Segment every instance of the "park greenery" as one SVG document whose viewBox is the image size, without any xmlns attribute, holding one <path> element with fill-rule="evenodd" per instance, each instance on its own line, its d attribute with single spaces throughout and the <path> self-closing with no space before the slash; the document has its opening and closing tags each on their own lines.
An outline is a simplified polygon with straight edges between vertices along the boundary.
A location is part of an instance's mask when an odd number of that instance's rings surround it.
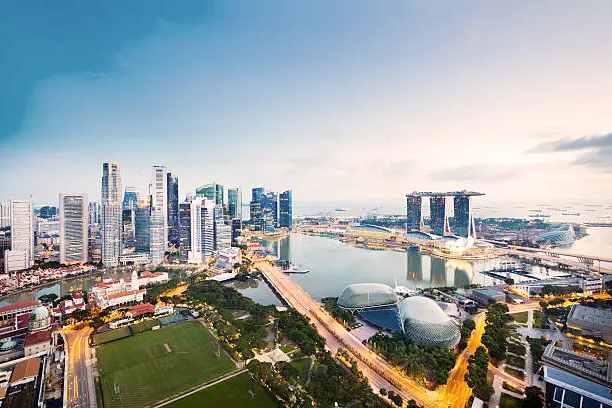
<svg viewBox="0 0 612 408">
<path fill-rule="evenodd" d="M 427 349 L 410 342 L 408 338 L 403 334 L 395 333 L 390 337 L 379 332 L 368 340 L 371 348 L 372 348 L 387 359 L 390 363 L 399 367 L 418 382 L 424 378 L 434 386 L 446 384 L 450 371 L 454 367 L 455 361 L 455 356 L 450 350 L 443 348 Z"/>
<path fill-rule="evenodd" d="M 505 359 L 509 333 L 505 324 L 513 319 L 507 314 L 509 310 L 507 305 L 502 303 L 493 303 L 489 305 L 487 314 L 485 331 L 482 337 L 482 343 L 486 346 L 493 363 L 496 364 Z"/>
<path fill-rule="evenodd" d="M 458 351 L 463 351 L 467 346 L 468 341 L 472 333 L 475 328 L 475 321 L 471 319 L 467 319 L 462 323 L 460 331 L 461 333 L 461 338 L 458 347 Z"/>
<path fill-rule="evenodd" d="M 347 326 L 352 327 L 356 324 L 356 320 L 353 314 L 349 311 L 338 307 L 337 303 L 338 297 L 327 297 L 320 300 L 324 305 L 326 310 L 336 319 L 340 321 L 345 323 Z"/>
<path fill-rule="evenodd" d="M 527 337 L 526 339 L 530 346 L 533 361 L 533 365 L 534 371 L 536 371 L 542 357 L 544 353 L 546 346 L 551 342 L 543 337 L 537 338 L 533 338 Z"/>
<path fill-rule="evenodd" d="M 472 389 L 475 396 L 485 401 L 488 401 L 494 391 L 491 385 L 488 384 L 487 380 L 487 376 L 489 360 L 489 356 L 486 350 L 483 346 L 479 346 L 474 353 L 468 360 L 468 371 L 465 375 L 465 380 L 468 385 Z"/>
<path fill-rule="evenodd" d="M 574 293 L 581 293 L 582 289 L 577 286 L 568 286 L 548 285 L 544 285 L 540 293 L 540 296 L 552 295 L 553 296 L 563 296 L 568 295 Z"/>
</svg>

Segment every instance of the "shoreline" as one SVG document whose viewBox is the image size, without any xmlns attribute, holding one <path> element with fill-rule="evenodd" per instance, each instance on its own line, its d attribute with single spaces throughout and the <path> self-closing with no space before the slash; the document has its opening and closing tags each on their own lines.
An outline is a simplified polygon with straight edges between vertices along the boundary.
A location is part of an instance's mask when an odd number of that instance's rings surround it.
<svg viewBox="0 0 612 408">
<path fill-rule="evenodd" d="M 102 274 L 105 272 L 98 270 L 93 271 L 75 275 L 73 275 L 61 278 L 51 281 L 37 284 L 26 288 L 22 288 L 14 292 L 4 294 L 0 296 L 0 302 L 5 300 L 10 297 L 33 291 L 37 291 L 46 287 L 50 287 L 55 285 L 61 282 L 77 279 L 89 277 L 93 276 L 97 274 Z"/>
</svg>

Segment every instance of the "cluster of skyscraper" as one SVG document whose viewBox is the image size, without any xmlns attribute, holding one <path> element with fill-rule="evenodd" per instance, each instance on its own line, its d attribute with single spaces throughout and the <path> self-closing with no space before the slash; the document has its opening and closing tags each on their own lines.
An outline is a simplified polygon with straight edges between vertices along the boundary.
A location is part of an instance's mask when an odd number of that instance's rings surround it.
<svg viewBox="0 0 612 408">
<path fill-rule="evenodd" d="M 440 236 L 444 236 L 452 234 L 459 237 L 475 237 L 475 228 L 471 204 L 471 197 L 476 196 L 485 195 L 481 193 L 463 190 L 454 192 L 414 192 L 406 195 L 407 205 L 407 228 L 408 232 L 424 232 L 423 211 L 422 205 L 423 197 L 428 197 L 430 206 L 430 227 L 433 234 Z M 454 210 L 453 225 L 452 231 L 449 223 L 449 219 L 446 207 L 447 197 L 453 197 Z"/>
<path fill-rule="evenodd" d="M 266 192 L 263 187 L 252 188 L 252 199 L 250 203 L 250 221 L 252 226 L 255 231 L 274 232 L 276 227 L 292 229 L 292 194 L 291 190 L 284 191 L 279 195 L 274 192 Z"/>
</svg>

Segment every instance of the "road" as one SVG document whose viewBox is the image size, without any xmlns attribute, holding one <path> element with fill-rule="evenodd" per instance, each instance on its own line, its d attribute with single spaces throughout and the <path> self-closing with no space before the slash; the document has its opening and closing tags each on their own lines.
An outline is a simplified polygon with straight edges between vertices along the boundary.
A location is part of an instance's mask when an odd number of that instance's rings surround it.
<svg viewBox="0 0 612 408">
<path fill-rule="evenodd" d="M 307 294 L 296 284 L 283 274 L 281 270 L 271 265 L 266 261 L 255 261 L 255 265 L 297 311 L 309 318 L 316 327 L 320 335 L 325 338 L 327 347 L 334 353 L 340 348 L 347 350 L 353 359 L 358 362 L 361 371 L 375 391 L 380 389 L 393 390 L 401 394 L 405 401 L 413 399 L 426 408 L 441 407 L 446 407 L 448 401 L 439 399 L 437 392 L 427 390 L 407 378 L 398 370 L 390 366 L 386 362 L 365 346 L 330 315 L 326 312 Z"/>
<path fill-rule="evenodd" d="M 96 400 L 90 354 L 89 337 L 92 331 L 91 327 L 85 327 L 81 329 L 69 329 L 63 330 L 67 342 L 68 358 L 66 364 L 68 364 L 67 375 L 68 377 L 67 394 L 65 398 L 67 407 L 96 407 Z"/>
</svg>

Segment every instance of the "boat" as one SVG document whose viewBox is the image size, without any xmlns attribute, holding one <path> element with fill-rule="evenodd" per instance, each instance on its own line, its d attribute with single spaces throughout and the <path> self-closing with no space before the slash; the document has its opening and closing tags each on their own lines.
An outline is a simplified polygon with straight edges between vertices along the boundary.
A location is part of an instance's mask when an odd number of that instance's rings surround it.
<svg viewBox="0 0 612 408">
<path fill-rule="evenodd" d="M 305 274 L 311 272 L 308 270 L 298 268 L 298 266 L 294 264 L 290 264 L 287 268 L 282 269 L 283 272 L 289 274 Z"/>
<path fill-rule="evenodd" d="M 335 211 L 339 212 L 343 212 L 348 211 L 347 208 L 336 208 Z"/>
<path fill-rule="evenodd" d="M 527 216 L 531 218 L 548 218 L 551 216 L 547 214 L 531 214 Z"/>
<path fill-rule="evenodd" d="M 580 216 L 580 213 L 562 213 L 563 216 Z"/>
</svg>

